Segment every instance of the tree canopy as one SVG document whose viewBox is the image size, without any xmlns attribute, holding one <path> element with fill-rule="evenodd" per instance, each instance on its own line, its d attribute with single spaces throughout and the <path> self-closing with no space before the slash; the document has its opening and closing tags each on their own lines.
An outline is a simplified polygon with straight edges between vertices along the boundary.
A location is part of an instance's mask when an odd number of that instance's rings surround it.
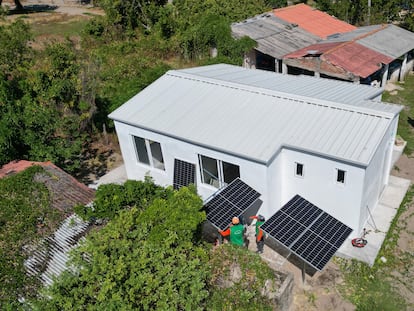
<svg viewBox="0 0 414 311">
<path fill-rule="evenodd" d="M 2 285 L 0 289 L 0 305 L 4 308 L 9 305 L 12 310 L 17 310 L 17 302 L 19 298 L 24 297 L 28 298 L 36 296 L 40 284 L 36 278 L 27 275 L 24 265 L 24 261 L 28 255 L 23 250 L 28 244 L 35 243 L 36 239 L 45 234 L 49 234 L 54 226 L 47 225 L 41 233 L 38 229 L 39 219 L 46 219 L 49 225 L 62 220 L 62 213 L 59 211 L 50 207 L 50 193 L 44 184 L 35 181 L 34 176 L 40 174 L 45 174 L 44 169 L 39 166 L 33 166 L 18 174 L 1 179 L 0 180 L 0 280 Z"/>
<path fill-rule="evenodd" d="M 200 225 L 205 220 L 205 213 L 202 209 L 202 201 L 193 189 L 182 188 L 163 199 L 162 190 L 159 197 L 155 196 L 151 204 L 146 207 L 144 202 L 138 199 L 131 208 L 123 210 L 103 228 L 89 236 L 87 242 L 76 250 L 74 259 L 75 269 L 67 273 L 53 285 L 39 305 L 39 310 L 83 310 L 87 309 L 102 310 L 202 310 L 203 302 L 208 295 L 206 280 L 208 276 L 207 251 L 202 245 L 197 237 Z M 141 182 L 137 188 L 148 186 Z"/>
</svg>

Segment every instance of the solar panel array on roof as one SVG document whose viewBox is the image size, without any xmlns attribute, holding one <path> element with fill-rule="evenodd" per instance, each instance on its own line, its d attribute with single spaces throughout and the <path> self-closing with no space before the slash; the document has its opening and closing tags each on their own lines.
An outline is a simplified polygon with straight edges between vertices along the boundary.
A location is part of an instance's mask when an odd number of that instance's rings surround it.
<svg viewBox="0 0 414 311">
<path fill-rule="evenodd" d="M 207 218 L 213 225 L 222 230 L 226 229 L 234 216 L 239 217 L 251 207 L 260 196 L 260 194 L 241 180 L 238 178 L 229 183 L 225 188 L 218 190 L 215 194 L 205 205 L 207 213 Z"/>
<path fill-rule="evenodd" d="M 191 184 L 195 184 L 195 164 L 187 162 L 177 159 L 175 159 L 174 164 L 174 172 L 173 187 L 176 191 L 182 187 L 188 186 Z"/>
<path fill-rule="evenodd" d="M 261 226 L 262 230 L 271 237 L 275 239 L 317 270 L 322 270 L 353 230 L 297 194 L 285 205 Z"/>
</svg>

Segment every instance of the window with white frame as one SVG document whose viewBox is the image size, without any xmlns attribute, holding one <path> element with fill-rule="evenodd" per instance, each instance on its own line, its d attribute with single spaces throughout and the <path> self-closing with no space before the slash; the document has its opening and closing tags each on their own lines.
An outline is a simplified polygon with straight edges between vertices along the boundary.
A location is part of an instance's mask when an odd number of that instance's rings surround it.
<svg viewBox="0 0 414 311">
<path fill-rule="evenodd" d="M 346 171 L 339 169 L 336 170 L 337 175 L 336 178 L 336 182 L 341 184 L 345 184 L 346 172 Z"/>
<path fill-rule="evenodd" d="M 301 163 L 295 162 L 295 176 L 302 177 L 303 177 L 304 171 L 304 165 Z"/>
<path fill-rule="evenodd" d="M 203 183 L 211 185 L 217 188 L 229 183 L 240 176 L 240 171 L 239 166 L 223 161 L 212 158 L 207 156 L 199 155 L 199 161 L 201 174 L 201 178 Z"/>
<path fill-rule="evenodd" d="M 133 136 L 136 152 L 137 158 L 139 162 L 153 167 L 158 169 L 165 170 L 165 168 L 162 151 L 160 143 L 150 140 L 142 138 L 137 136 Z"/>
</svg>

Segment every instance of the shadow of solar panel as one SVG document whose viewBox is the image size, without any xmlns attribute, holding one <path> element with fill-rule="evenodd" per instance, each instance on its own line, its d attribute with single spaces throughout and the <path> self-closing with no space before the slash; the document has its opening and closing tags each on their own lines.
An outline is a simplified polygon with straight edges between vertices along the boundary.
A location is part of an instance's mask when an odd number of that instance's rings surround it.
<svg viewBox="0 0 414 311">
<path fill-rule="evenodd" d="M 219 229 L 223 230 L 227 228 L 234 216 L 240 217 L 260 196 L 260 194 L 238 178 L 233 181 L 223 189 L 219 189 L 209 201 L 205 205 L 208 220 Z"/>
<path fill-rule="evenodd" d="M 178 159 L 174 159 L 174 167 L 173 188 L 176 190 L 184 186 L 187 186 L 191 184 L 195 184 L 195 164 L 187 162 Z"/>
<path fill-rule="evenodd" d="M 353 230 L 297 194 L 291 200 L 287 203 L 261 226 L 263 231 L 289 249 L 310 265 L 318 270 L 322 270 Z"/>
</svg>

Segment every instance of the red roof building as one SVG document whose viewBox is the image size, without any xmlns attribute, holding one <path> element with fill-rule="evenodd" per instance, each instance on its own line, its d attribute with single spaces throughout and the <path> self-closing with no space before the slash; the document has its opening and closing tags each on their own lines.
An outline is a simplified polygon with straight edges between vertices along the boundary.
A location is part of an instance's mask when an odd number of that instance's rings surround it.
<svg viewBox="0 0 414 311">
<path fill-rule="evenodd" d="M 357 27 L 340 20 L 326 13 L 313 8 L 305 4 L 299 4 L 272 10 L 275 16 L 292 24 L 295 24 L 307 31 L 325 40 L 330 35 L 341 33 L 345 33 L 357 29 Z"/>
<path fill-rule="evenodd" d="M 51 206 L 67 213 L 71 213 L 74 206 L 80 204 L 86 205 L 92 202 L 95 196 L 95 190 L 90 188 L 76 180 L 76 179 L 49 161 L 47 162 L 35 162 L 23 160 L 17 160 L 9 163 L 0 168 L 0 179 L 23 171 L 31 166 L 38 165 L 43 167 L 49 174 L 40 174 L 36 178 L 37 181 L 44 183 L 51 193 L 51 200 L 52 198 Z"/>
</svg>

